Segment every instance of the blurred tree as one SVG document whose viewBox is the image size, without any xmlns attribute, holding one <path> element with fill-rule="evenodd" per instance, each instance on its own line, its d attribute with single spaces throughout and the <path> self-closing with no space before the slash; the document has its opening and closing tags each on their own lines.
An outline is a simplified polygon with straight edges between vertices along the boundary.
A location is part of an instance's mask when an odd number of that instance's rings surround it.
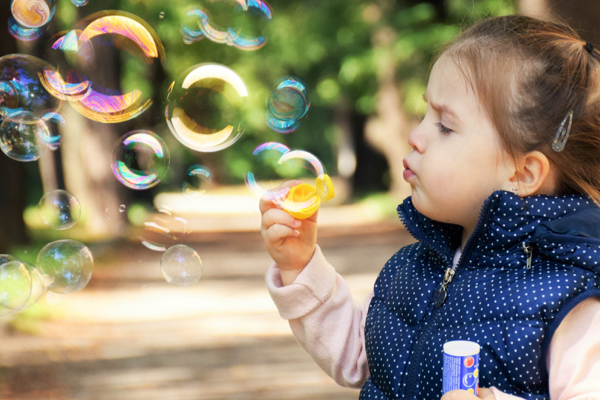
<svg viewBox="0 0 600 400">
<path fill-rule="evenodd" d="M 9 158 L 3 153 L 0 152 L 0 253 L 7 253 L 12 245 L 27 243 L 28 237 L 23 219 L 23 213 L 26 202 L 27 181 L 26 167 L 24 163 L 15 161 Z M 0 18 L 0 57 L 8 54 L 17 53 L 17 46 L 15 41 L 8 33 L 8 27 L 7 18 Z M 1 4 L 7 8 L 6 1 Z M 0 116 L 0 123 L 2 119 Z"/>
</svg>

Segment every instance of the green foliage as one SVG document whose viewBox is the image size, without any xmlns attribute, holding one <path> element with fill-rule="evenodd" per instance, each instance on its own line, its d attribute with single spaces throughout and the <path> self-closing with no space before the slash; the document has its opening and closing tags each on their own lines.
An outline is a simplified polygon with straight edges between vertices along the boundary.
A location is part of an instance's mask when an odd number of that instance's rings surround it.
<svg viewBox="0 0 600 400">
<path fill-rule="evenodd" d="M 213 168 L 221 183 L 239 183 L 252 162 L 252 150 L 259 144 L 269 141 L 279 141 L 294 149 L 304 149 L 320 157 L 329 173 L 335 173 L 334 146 L 331 132 L 335 131 L 334 111 L 342 101 L 351 104 L 358 113 L 367 114 L 374 113 L 382 63 L 391 60 L 395 66 L 396 78 L 403 94 L 406 113 L 418 117 L 424 110 L 421 97 L 425 89 L 431 60 L 441 46 L 456 37 L 461 28 L 484 16 L 509 14 L 516 11 L 515 0 L 450 0 L 446 1 L 384 0 L 346 0 L 308 1 L 270 0 L 274 19 L 265 22 L 237 12 L 224 1 L 208 0 L 187 0 L 166 2 L 161 0 L 115 0 L 106 2 L 106 6 L 133 13 L 146 21 L 156 30 L 165 48 L 164 70 L 166 78 L 159 84 L 151 79 L 146 67 L 132 57 L 122 57 L 122 87 L 139 89 L 155 98 L 166 99 L 168 86 L 191 66 L 209 61 L 229 66 L 242 76 L 251 94 L 250 105 L 241 111 L 246 129 L 243 139 L 216 157 L 185 149 L 175 152 L 172 163 L 204 163 Z M 265 102 L 273 82 L 283 75 L 295 75 L 307 84 L 312 105 L 299 130 L 289 135 L 281 135 L 270 131 L 265 122 Z M 185 45 L 180 31 L 183 23 L 189 23 L 188 10 L 198 4 L 206 5 L 220 25 L 238 24 L 247 32 L 259 32 L 268 37 L 268 45 L 255 51 L 243 51 L 232 46 L 214 43 L 206 39 Z M 74 23 L 75 7 L 67 0 L 59 0 L 56 14 L 60 26 L 66 29 Z M 176 167 L 164 184 L 174 190 L 180 183 L 185 166 Z M 170 135 L 164 120 L 157 119 L 155 131 Z M 89 5 L 79 10 L 84 12 Z M 158 106 L 164 110 L 164 103 Z"/>
</svg>

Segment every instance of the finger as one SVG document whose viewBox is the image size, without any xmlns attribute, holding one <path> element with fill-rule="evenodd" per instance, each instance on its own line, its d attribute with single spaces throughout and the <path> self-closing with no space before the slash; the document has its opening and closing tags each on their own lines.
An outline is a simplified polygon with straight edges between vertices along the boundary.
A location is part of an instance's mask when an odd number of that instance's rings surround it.
<svg viewBox="0 0 600 400">
<path fill-rule="evenodd" d="M 299 228 L 303 224 L 299 220 L 295 218 L 287 212 L 281 209 L 272 208 L 265 212 L 262 219 L 263 224 L 267 229 L 275 224 L 280 224 L 285 225 L 293 229 Z"/>
<path fill-rule="evenodd" d="M 259 209 L 263 215 L 268 209 L 275 208 L 280 208 L 280 204 L 284 202 L 289 190 L 287 187 L 277 187 L 265 191 L 261 197 L 259 204 Z"/>
<path fill-rule="evenodd" d="M 268 243 L 275 243 L 280 242 L 288 238 L 296 238 L 299 236 L 299 232 L 287 226 L 279 224 L 273 224 L 270 228 L 266 229 L 263 235 L 265 239 Z"/>
</svg>

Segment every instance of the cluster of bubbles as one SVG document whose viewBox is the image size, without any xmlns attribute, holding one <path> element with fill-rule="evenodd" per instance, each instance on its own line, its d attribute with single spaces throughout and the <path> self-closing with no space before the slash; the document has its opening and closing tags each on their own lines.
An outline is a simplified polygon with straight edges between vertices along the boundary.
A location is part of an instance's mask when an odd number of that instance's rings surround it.
<svg viewBox="0 0 600 400">
<path fill-rule="evenodd" d="M 8 21 L 8 29 L 11 35 L 17 39 L 24 41 L 31 41 L 37 39 L 43 34 L 45 25 L 52 19 L 55 11 L 55 0 L 11 0 L 11 15 Z"/>
<path fill-rule="evenodd" d="M 310 107 L 310 103 L 306 86 L 300 79 L 292 76 L 286 76 L 279 79 L 275 82 L 266 102 L 267 109 L 266 114 L 266 120 L 268 127 L 277 132 L 285 134 L 296 131 L 301 125 L 301 120 L 307 113 Z"/>
<path fill-rule="evenodd" d="M 273 11 L 267 2 L 260 0 L 214 0 L 209 3 L 211 10 L 206 7 L 198 6 L 187 10 L 186 20 L 182 26 L 181 31 L 185 43 L 190 44 L 205 38 L 213 42 L 234 46 L 239 49 L 248 51 L 260 49 L 267 43 L 267 38 L 258 32 L 265 29 L 258 29 L 254 26 L 249 26 L 248 20 L 258 19 L 254 25 L 264 25 L 264 22 L 272 19 Z M 225 8 L 226 27 L 218 24 L 219 18 L 218 12 Z"/>
<path fill-rule="evenodd" d="M 32 56 L 16 54 L 0 57 L 0 117 L 0 149 L 9 157 L 18 161 L 34 161 L 40 158 L 49 148 L 54 150 L 58 148 L 60 144 L 59 126 L 65 123 L 64 117 L 58 111 L 61 105 L 61 101 L 50 95 L 40 83 L 39 75 L 44 69 L 53 70 L 51 64 Z"/>
<path fill-rule="evenodd" d="M 78 291 L 85 287 L 91 278 L 93 267 L 93 257 L 89 249 L 83 244 L 74 240 L 60 240 L 47 244 L 38 254 L 35 266 L 26 262 L 22 261 L 11 255 L 0 254 L 0 316 L 10 315 L 28 308 L 35 304 L 48 290 L 62 294 L 70 293 Z"/>
<path fill-rule="evenodd" d="M 104 123 L 120 123 L 136 118 L 152 105 L 150 94 L 137 89 L 126 92 L 101 86 L 88 77 L 86 66 L 102 66 L 101 46 L 115 47 L 150 65 L 165 62 L 165 51 L 157 34 L 147 22 L 128 12 L 110 10 L 94 13 L 77 23 L 71 30 L 59 33 L 51 39 L 51 46 L 60 60 L 58 68 L 32 56 L 16 54 L 0 57 L 0 150 L 16 161 L 36 161 L 48 150 L 57 150 L 62 142 L 60 131 L 66 120 L 59 110 L 63 100 L 88 119 Z M 228 148 L 239 140 L 245 131 L 244 117 L 249 101 L 249 90 L 241 76 L 229 67 L 214 62 L 190 66 L 169 86 L 165 114 L 166 122 L 173 136 L 187 148 L 201 152 L 215 152 Z M 313 154 L 300 150 L 293 151 L 281 143 L 269 142 L 256 147 L 252 167 L 244 176 L 247 187 L 259 197 L 267 196 L 291 213 L 313 209 L 333 195 L 329 179 L 320 161 Z M 0 293 L 0 307 L 17 310 L 30 306 L 48 289 L 62 294 L 80 290 L 89 281 L 93 267 L 91 252 L 81 243 L 71 240 L 60 240 L 49 244 L 39 253 L 36 267 L 15 259 L 0 260 L 0 279 L 2 292 L 6 275 L 10 293 Z M 258 50 L 266 44 L 265 24 L 273 18 L 272 8 L 263 0 L 208 0 L 205 5 L 188 9 L 181 30 L 185 42 L 189 44 L 204 39 L 246 50 Z M 138 237 L 145 248 L 162 252 L 161 271 L 166 281 L 177 286 L 188 286 L 198 282 L 202 272 L 202 261 L 195 250 L 178 242 L 188 233 L 188 221 L 166 206 L 161 206 L 156 214 L 144 223 L 144 233 Z M 134 130 L 123 135 L 115 144 L 111 164 L 112 172 L 119 182 L 130 189 L 143 190 L 153 188 L 164 179 L 170 164 L 169 150 L 161 137 L 148 130 Z M 275 82 L 266 101 L 266 120 L 269 127 L 280 134 L 297 130 L 310 107 L 306 85 L 297 77 L 285 76 Z M 39 37 L 55 13 L 55 0 L 12 0 L 8 31 L 19 40 L 33 40 Z M 78 223 L 82 207 L 76 197 L 63 189 L 44 194 L 38 205 L 38 212 L 45 225 L 56 230 L 68 229 Z M 181 192 L 196 200 L 214 185 L 214 173 L 204 165 L 194 164 L 187 168 Z M 308 178 L 314 179 L 316 188 L 293 189 L 277 187 L 281 180 Z M 86 5 L 89 0 L 70 0 L 77 8 Z M 118 212 L 125 212 L 125 205 L 121 205 Z"/>
</svg>

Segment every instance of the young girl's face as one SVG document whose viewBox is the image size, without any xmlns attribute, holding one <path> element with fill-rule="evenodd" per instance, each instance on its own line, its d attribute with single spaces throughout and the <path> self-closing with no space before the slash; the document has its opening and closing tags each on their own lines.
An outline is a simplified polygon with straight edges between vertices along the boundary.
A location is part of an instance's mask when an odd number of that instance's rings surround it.
<svg viewBox="0 0 600 400">
<path fill-rule="evenodd" d="M 477 96 L 463 74 L 448 55 L 443 55 L 433 66 L 424 98 L 428 104 L 425 117 L 418 127 L 409 134 L 408 141 L 413 150 L 408 155 L 405 160 L 414 175 L 406 178 L 412 189 L 412 203 L 421 213 L 434 220 L 460 225 L 467 229 L 474 229 L 481 208 L 485 199 L 496 190 L 509 190 L 512 161 L 502 150 L 497 132 L 488 118 Z"/>
</svg>

